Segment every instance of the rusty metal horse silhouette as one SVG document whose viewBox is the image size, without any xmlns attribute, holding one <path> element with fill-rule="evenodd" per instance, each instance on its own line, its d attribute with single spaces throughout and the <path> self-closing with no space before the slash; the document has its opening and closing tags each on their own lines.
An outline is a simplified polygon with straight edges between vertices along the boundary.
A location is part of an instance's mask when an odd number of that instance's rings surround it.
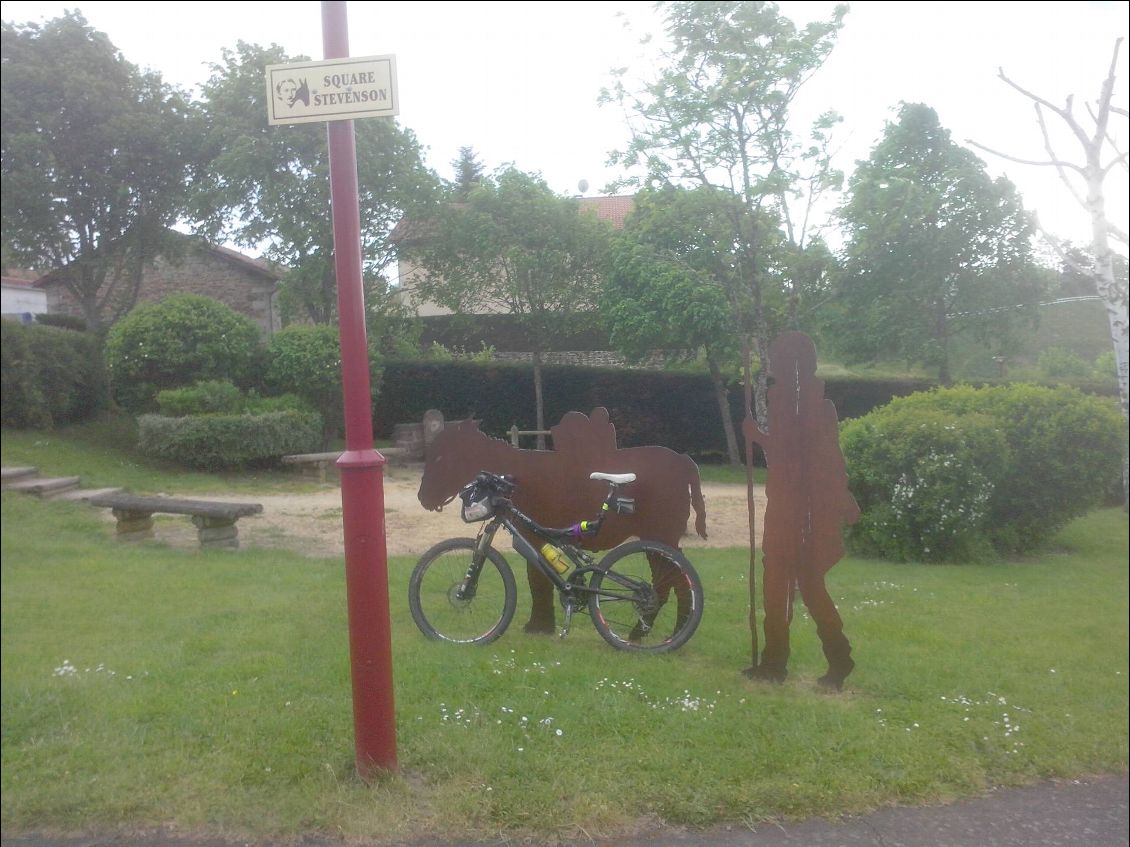
<svg viewBox="0 0 1130 847">
<path fill-rule="evenodd" d="M 816 350 L 810 337 L 795 331 L 779 335 L 770 346 L 770 370 L 773 381 L 768 391 L 769 432 L 761 430 L 750 415 L 743 424 L 747 450 L 756 442 L 764 450 L 768 467 L 767 502 L 763 540 L 764 649 L 748 672 L 752 677 L 779 682 L 785 678 L 789 649 L 789 626 L 792 620 L 794 588 L 798 589 L 815 623 L 829 667 L 819 683 L 837 690 L 854 667 L 850 644 L 844 635 L 842 620 L 825 585 L 825 574 L 843 556 L 842 525 L 854 523 L 861 513 L 847 486 L 846 469 L 838 438 L 837 414 L 833 403 L 823 397 L 824 382 L 816 378 Z"/>
<path fill-rule="evenodd" d="M 596 514 L 608 489 L 605 483 L 588 479 L 591 472 L 636 473 L 637 480 L 624 488 L 624 495 L 635 498 L 639 507 L 634 515 L 611 514 L 597 538 L 583 540 L 580 545 L 592 549 L 608 549 L 632 537 L 642 537 L 678 547 L 694 506 L 696 532 L 706 538 L 706 517 L 697 465 L 687 456 L 659 446 L 617 449 L 615 428 L 605 408 L 596 408 L 591 416 L 569 411 L 552 430 L 554 451 L 521 450 L 481 432 L 477 421 L 467 420 L 447 424 L 431 445 L 417 499 L 428 510 L 438 510 L 453 499 L 457 492 L 481 470 L 514 476 L 517 482 L 514 504 L 544 526 L 563 526 Z M 525 631 L 552 633 L 556 624 L 553 585 L 539 570 L 526 566 L 532 597 L 532 612 Z"/>
</svg>

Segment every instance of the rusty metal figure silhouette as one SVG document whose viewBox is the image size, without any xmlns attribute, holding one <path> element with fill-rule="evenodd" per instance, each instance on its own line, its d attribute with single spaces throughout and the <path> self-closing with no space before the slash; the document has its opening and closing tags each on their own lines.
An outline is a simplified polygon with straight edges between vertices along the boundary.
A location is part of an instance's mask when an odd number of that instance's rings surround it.
<svg viewBox="0 0 1130 847">
<path fill-rule="evenodd" d="M 677 548 L 686 531 L 692 505 L 696 514 L 695 527 L 699 535 L 706 538 L 706 515 L 697 466 L 689 457 L 658 445 L 617 449 L 615 428 L 606 409 L 599 407 L 590 416 L 569 411 L 551 431 L 554 451 L 521 450 L 481 432 L 477 421 L 468 420 L 449 423 L 430 446 L 417 499 L 428 510 L 438 510 L 453 499 L 462 486 L 482 470 L 514 476 L 518 483 L 514 504 L 544 526 L 560 526 L 597 512 L 607 491 L 607 484 L 589 479 L 590 472 L 635 473 L 638 480 L 624 487 L 624 495 L 635 498 L 639 507 L 634 515 L 612 514 L 596 539 L 582 539 L 578 545 L 590 549 L 609 549 L 632 537 L 656 540 Z M 537 569 L 527 566 L 532 600 L 531 618 L 525 627 L 527 632 L 551 633 L 555 631 L 554 585 Z"/>
<path fill-rule="evenodd" d="M 816 378 L 816 351 L 812 339 L 800 332 L 787 332 L 776 337 L 770 346 L 770 386 L 768 392 L 769 432 L 761 430 L 749 413 L 742 425 L 748 452 L 756 442 L 764 451 L 768 468 L 767 501 L 762 547 L 763 555 L 764 650 L 746 673 L 759 680 L 782 681 L 786 678 L 794 595 L 798 590 L 816 625 L 829 668 L 819 681 L 822 685 L 839 690 L 854 667 L 850 644 L 844 634 L 842 620 L 825 585 L 825 574 L 843 556 L 842 527 L 859 519 L 859 509 L 847 486 L 846 466 L 839 446 L 837 414 L 833 403 L 823 397 L 824 382 Z"/>
</svg>

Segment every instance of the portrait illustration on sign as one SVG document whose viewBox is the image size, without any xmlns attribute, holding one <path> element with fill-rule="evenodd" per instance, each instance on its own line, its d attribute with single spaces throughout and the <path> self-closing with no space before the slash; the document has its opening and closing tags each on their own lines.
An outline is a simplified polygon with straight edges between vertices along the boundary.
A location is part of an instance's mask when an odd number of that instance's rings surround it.
<svg viewBox="0 0 1130 847">
<path fill-rule="evenodd" d="M 276 96 L 289 108 L 293 108 L 296 102 L 301 101 L 304 105 L 309 106 L 310 96 L 309 88 L 305 78 L 298 81 L 292 78 L 285 78 L 276 84 Z"/>
</svg>

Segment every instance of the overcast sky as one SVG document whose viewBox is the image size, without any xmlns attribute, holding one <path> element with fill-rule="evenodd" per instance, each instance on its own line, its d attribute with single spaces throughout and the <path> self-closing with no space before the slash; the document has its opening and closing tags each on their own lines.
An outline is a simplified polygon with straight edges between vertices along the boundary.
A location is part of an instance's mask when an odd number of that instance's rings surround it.
<svg viewBox="0 0 1130 847">
<path fill-rule="evenodd" d="M 640 34 L 662 31 L 650 3 L 610 2 L 356 2 L 348 4 L 351 55 L 394 54 L 397 58 L 402 121 L 428 149 L 428 164 L 447 178 L 459 146 L 472 145 L 488 169 L 510 161 L 525 170 L 540 171 L 555 191 L 574 194 L 583 178 L 595 192 L 622 173 L 606 166 L 607 153 L 625 142 L 623 119 L 614 107 L 597 107 L 596 98 L 612 67 L 630 66 L 630 79 L 652 75 L 637 44 Z M 1031 105 L 995 77 L 999 67 L 1020 84 L 1058 104 L 1074 93 L 1080 115 L 1083 101 L 1096 99 L 1107 72 L 1116 38 L 1126 34 L 1128 4 L 1122 2 L 853 2 L 832 57 L 810 83 L 797 106 L 798 130 L 823 109 L 834 108 L 844 115 L 838 165 L 850 173 L 857 159 L 866 158 L 900 101 L 923 102 L 935 108 L 957 142 L 971 139 L 1027 159 L 1046 158 Z M 208 76 L 207 66 L 238 41 L 282 45 L 288 53 L 322 59 L 320 2 L 221 3 L 13 2 L 0 3 L 4 22 L 41 21 L 76 7 L 134 63 L 160 71 L 166 80 L 191 90 Z M 1050 231 L 1082 241 L 1088 238 L 1088 221 L 1050 168 L 1022 166 L 981 154 L 994 174 L 1007 173 Z M 800 24 L 830 15 L 833 2 L 784 2 L 780 10 Z M 1109 179 L 1108 209 L 1125 227 L 1127 212 L 1126 171 Z M 1126 46 L 1120 56 L 1115 102 L 1126 108 Z M 1122 150 L 1127 148 L 1126 120 L 1113 124 Z M 1079 149 L 1060 137 L 1063 156 L 1078 161 Z"/>
</svg>

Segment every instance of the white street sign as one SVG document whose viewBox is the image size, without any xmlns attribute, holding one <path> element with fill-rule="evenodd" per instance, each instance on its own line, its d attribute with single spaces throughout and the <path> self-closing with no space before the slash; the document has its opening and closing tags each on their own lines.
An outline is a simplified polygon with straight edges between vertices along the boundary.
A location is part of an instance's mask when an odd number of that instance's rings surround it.
<svg viewBox="0 0 1130 847">
<path fill-rule="evenodd" d="M 272 125 L 333 121 L 379 116 L 395 116 L 400 112 L 397 94 L 395 56 L 384 56 L 354 57 L 321 61 L 267 66 L 266 75 L 268 106 L 268 123 Z"/>
</svg>

